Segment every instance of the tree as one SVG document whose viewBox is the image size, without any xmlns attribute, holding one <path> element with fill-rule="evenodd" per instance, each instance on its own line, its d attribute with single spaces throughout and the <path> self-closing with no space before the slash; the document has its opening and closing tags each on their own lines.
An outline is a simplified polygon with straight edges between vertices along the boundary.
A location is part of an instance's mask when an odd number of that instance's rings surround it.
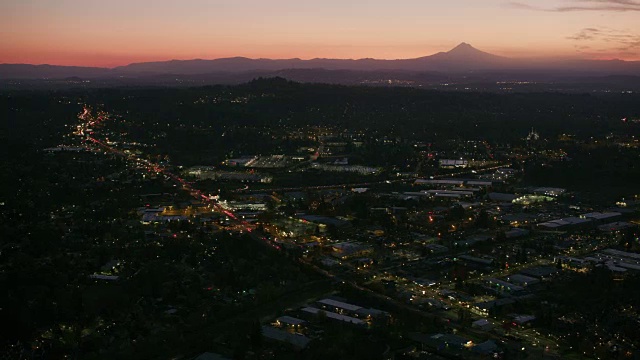
<svg viewBox="0 0 640 360">
<path fill-rule="evenodd" d="M 457 204 L 452 207 L 451 208 L 449 212 L 449 216 L 451 220 L 460 220 L 464 218 L 466 214 L 465 210 L 461 205 Z"/>
<path fill-rule="evenodd" d="M 528 257 L 527 253 L 525 249 L 521 249 L 518 253 L 517 261 L 520 263 L 525 263 L 528 261 Z"/>
<path fill-rule="evenodd" d="M 487 229 L 490 225 L 490 221 L 488 213 L 483 209 L 484 210 L 481 210 L 477 218 L 476 219 L 475 225 L 480 228 Z"/>
<path fill-rule="evenodd" d="M 506 268 L 507 259 L 506 254 L 502 251 L 501 251 L 498 256 L 498 264 L 501 270 Z"/>
<path fill-rule="evenodd" d="M 251 331 L 250 336 L 250 340 L 252 348 L 255 351 L 259 350 L 262 346 L 263 342 L 263 337 L 262 328 L 258 320 L 256 318 L 252 323 Z"/>
</svg>

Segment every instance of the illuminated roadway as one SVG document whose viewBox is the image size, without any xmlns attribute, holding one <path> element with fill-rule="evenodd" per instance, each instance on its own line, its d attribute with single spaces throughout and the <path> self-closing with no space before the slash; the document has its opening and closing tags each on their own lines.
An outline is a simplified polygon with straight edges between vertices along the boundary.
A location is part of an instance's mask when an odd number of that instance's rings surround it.
<svg viewBox="0 0 640 360">
<path fill-rule="evenodd" d="M 107 151 L 122 157 L 136 164 L 145 168 L 150 172 L 163 175 L 167 178 L 181 185 L 183 189 L 189 192 L 194 198 L 212 206 L 217 211 L 224 214 L 242 227 L 242 229 L 250 233 L 253 231 L 251 224 L 239 218 L 232 212 L 221 205 L 209 195 L 204 194 L 201 190 L 194 188 L 189 182 L 159 165 L 144 159 L 141 159 L 109 145 L 103 141 L 92 136 L 92 131 L 87 130 L 103 121 L 107 118 L 103 117 L 93 118 L 89 109 L 84 107 L 83 112 L 77 117 L 86 123 L 77 126 L 76 135 L 83 136 L 85 140 L 99 146 Z M 277 249 L 281 247 L 270 242 L 264 237 L 252 235 L 251 237 Z"/>
<path fill-rule="evenodd" d="M 94 137 L 90 127 L 98 125 L 108 118 L 103 116 L 93 117 L 90 110 L 86 106 L 78 117 L 85 123 L 78 126 L 74 134 L 81 136 L 86 140 L 110 152 L 133 162 L 137 165 L 143 167 L 150 172 L 163 175 L 167 178 L 179 184 L 195 198 L 210 205 L 217 211 L 224 214 L 234 221 L 255 240 L 280 250 L 280 246 L 271 242 L 264 237 L 252 232 L 251 224 L 239 218 L 232 212 L 226 209 L 210 196 L 195 188 L 186 180 L 176 175 L 159 165 L 145 159 L 141 159 L 132 154 L 126 153 Z M 343 279 L 302 259 L 297 259 L 299 263 L 326 277 L 385 301 L 421 316 L 432 318 L 435 316 L 417 308 L 362 286 L 352 281 Z M 377 184 L 392 183 L 415 180 L 413 178 L 354 184 L 348 184 L 275 189 L 262 189 L 259 191 L 291 190 L 296 189 L 316 189 L 335 188 L 353 186 L 367 186 Z M 524 331 L 518 331 L 531 342 L 543 343 L 540 334 L 531 334 Z M 431 178 L 440 178 L 466 174 L 471 171 L 464 172 L 436 175 Z M 489 171 L 505 166 L 501 165 L 479 170 L 480 171 Z"/>
</svg>

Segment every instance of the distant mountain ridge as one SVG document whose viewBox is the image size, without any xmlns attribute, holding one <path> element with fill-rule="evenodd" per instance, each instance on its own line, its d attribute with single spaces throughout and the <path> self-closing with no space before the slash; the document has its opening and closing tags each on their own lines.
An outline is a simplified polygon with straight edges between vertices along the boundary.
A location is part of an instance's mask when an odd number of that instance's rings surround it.
<svg viewBox="0 0 640 360">
<path fill-rule="evenodd" d="M 236 57 L 207 60 L 202 59 L 165 61 L 134 63 L 113 68 L 16 64 L 0 64 L 0 79 L 49 79 L 75 77 L 90 79 L 95 78 L 138 77 L 168 75 L 190 75 L 224 73 L 269 72 L 286 70 L 309 69 L 366 71 L 399 71 L 447 73 L 508 72 L 518 71 L 542 73 L 597 76 L 618 75 L 640 75 L 640 61 L 604 60 L 552 60 L 516 59 L 499 56 L 479 50 L 464 42 L 449 51 L 412 59 L 382 60 L 368 58 L 360 59 L 334 59 L 318 58 L 303 60 L 298 58 L 286 59 L 254 59 L 243 57 Z"/>
<path fill-rule="evenodd" d="M 383 60 L 369 58 L 357 59 L 339 59 L 317 58 L 303 60 L 298 58 L 286 59 L 253 59 L 241 57 L 225 58 L 210 60 L 195 59 L 191 60 L 176 60 L 157 62 L 135 63 L 115 68 L 114 70 L 129 73 L 133 72 L 158 73 L 192 74 L 205 73 L 215 71 L 237 72 L 258 70 L 267 71 L 274 71 L 288 69 L 314 69 L 337 70 L 373 71 L 388 70 L 423 71 L 464 71 L 483 70 L 502 65 L 509 59 L 478 50 L 466 43 L 462 43 L 449 51 L 437 53 L 433 55 L 411 59 Z"/>
</svg>

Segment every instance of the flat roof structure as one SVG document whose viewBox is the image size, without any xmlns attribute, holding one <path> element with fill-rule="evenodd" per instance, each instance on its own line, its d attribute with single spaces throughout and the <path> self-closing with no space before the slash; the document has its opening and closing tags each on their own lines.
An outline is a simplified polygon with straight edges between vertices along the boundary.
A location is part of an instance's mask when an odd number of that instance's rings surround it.
<svg viewBox="0 0 640 360">
<path fill-rule="evenodd" d="M 114 281 L 119 279 L 119 276 L 111 275 L 93 274 L 88 276 L 90 277 L 89 278 L 97 280 L 101 280 Z"/>
<path fill-rule="evenodd" d="M 601 231 L 617 231 L 622 230 L 636 226 L 634 224 L 626 222 L 614 222 L 612 223 L 604 224 L 597 227 Z"/>
<path fill-rule="evenodd" d="M 489 283 L 489 284 L 504 288 L 508 290 L 509 291 L 519 291 L 523 290 L 523 287 L 516 285 L 510 283 L 499 279 L 493 278 L 489 278 L 485 280 Z"/>
<path fill-rule="evenodd" d="M 507 276 L 507 281 L 514 284 L 522 286 L 526 286 L 536 284 L 540 282 L 539 279 L 532 277 L 520 274 L 515 274 Z"/>
<path fill-rule="evenodd" d="M 538 226 L 548 228 L 556 228 L 566 226 L 573 226 L 580 225 L 594 221 L 590 218 L 570 217 L 565 218 L 553 220 L 547 222 L 539 223 Z"/>
<path fill-rule="evenodd" d="M 474 180 L 469 180 L 468 182 L 467 180 L 467 185 L 487 186 L 492 186 L 493 184 L 494 183 L 490 181 Z"/>
<path fill-rule="evenodd" d="M 611 271 L 622 273 L 626 272 L 627 270 L 627 269 L 623 267 L 618 266 L 613 262 L 612 261 L 605 263 L 605 265 Z"/>
<path fill-rule="evenodd" d="M 640 265 L 627 263 L 618 263 L 617 265 L 622 268 L 628 269 L 631 270 L 640 271 Z"/>
<path fill-rule="evenodd" d="M 518 315 L 513 318 L 513 320 L 514 322 L 520 325 L 530 322 L 536 319 L 536 317 L 532 315 Z"/>
<path fill-rule="evenodd" d="M 362 307 L 355 305 L 343 302 L 330 299 L 326 298 L 328 299 L 323 299 L 316 302 L 325 305 L 330 306 L 341 309 L 354 312 L 362 308 Z"/>
<path fill-rule="evenodd" d="M 472 256 L 468 255 L 462 255 L 458 258 L 465 260 L 477 263 L 480 263 L 485 265 L 489 265 L 493 264 L 494 260 L 492 259 L 485 259 Z"/>
<path fill-rule="evenodd" d="M 499 348 L 493 340 L 488 340 L 484 342 L 476 345 L 471 349 L 472 351 L 481 354 L 490 355 L 499 349 Z"/>
<path fill-rule="evenodd" d="M 499 201 L 510 202 L 516 199 L 518 195 L 513 194 L 505 193 L 492 192 L 488 194 L 489 199 L 495 201 Z"/>
<path fill-rule="evenodd" d="M 489 320 L 482 318 L 484 319 L 475 320 L 477 321 L 472 322 L 472 326 L 479 327 L 484 327 L 489 325 L 493 325 Z"/>
<path fill-rule="evenodd" d="M 440 166 L 459 167 L 465 167 L 468 165 L 468 161 L 463 159 L 440 159 L 439 162 Z"/>
<path fill-rule="evenodd" d="M 372 308 L 362 308 L 358 310 L 357 309 L 356 313 L 361 316 L 369 317 L 386 316 L 390 314 L 385 311 Z"/>
<path fill-rule="evenodd" d="M 302 335 L 294 334 L 278 329 L 274 328 L 270 326 L 262 326 L 262 332 L 263 336 L 273 340 L 289 343 L 295 347 L 299 349 L 303 349 L 308 345 L 311 340 L 307 337 Z"/>
<path fill-rule="evenodd" d="M 606 253 L 612 255 L 630 258 L 640 261 L 640 254 L 627 252 L 614 249 L 606 249 L 601 252 Z"/>
<path fill-rule="evenodd" d="M 530 276 L 537 278 L 545 278 L 553 275 L 559 272 L 559 270 L 554 267 L 548 266 L 540 266 L 522 270 L 521 273 L 525 275 Z"/>
<path fill-rule="evenodd" d="M 464 180 L 458 180 L 438 179 L 417 179 L 414 184 L 419 184 L 440 185 L 457 185 L 459 186 L 464 184 Z"/>
<path fill-rule="evenodd" d="M 533 189 L 533 193 L 538 194 L 542 194 L 556 197 L 566 192 L 566 189 L 561 188 L 545 187 L 541 187 Z"/>
<path fill-rule="evenodd" d="M 316 215 L 303 215 L 298 217 L 309 222 L 335 226 L 340 227 L 346 226 L 350 224 L 348 221 L 342 220 L 335 218 Z"/>
<path fill-rule="evenodd" d="M 306 307 L 301 309 L 303 312 L 311 314 L 317 314 L 321 311 L 325 313 L 328 318 L 358 325 L 365 325 L 366 323 L 362 320 L 348 316 L 328 311 L 324 311 L 324 310 L 312 307 Z"/>
<path fill-rule="evenodd" d="M 510 298 L 503 298 L 505 299 L 500 299 L 482 302 L 477 303 L 473 305 L 475 307 L 487 311 L 494 307 L 498 307 L 507 305 L 515 303 L 515 300 L 514 300 Z"/>
<path fill-rule="evenodd" d="M 530 231 L 525 229 L 517 228 L 513 228 L 505 232 L 505 234 L 507 238 L 512 238 L 524 236 L 529 235 Z"/>
<path fill-rule="evenodd" d="M 289 316 L 282 316 L 278 318 L 277 317 L 276 321 L 283 324 L 294 325 L 300 325 L 306 323 L 306 321 L 304 320 Z"/>
<path fill-rule="evenodd" d="M 609 219 L 615 217 L 621 216 L 622 214 L 618 212 L 592 212 L 585 214 L 579 216 L 582 218 L 590 218 L 596 220 L 600 220 Z"/>
</svg>

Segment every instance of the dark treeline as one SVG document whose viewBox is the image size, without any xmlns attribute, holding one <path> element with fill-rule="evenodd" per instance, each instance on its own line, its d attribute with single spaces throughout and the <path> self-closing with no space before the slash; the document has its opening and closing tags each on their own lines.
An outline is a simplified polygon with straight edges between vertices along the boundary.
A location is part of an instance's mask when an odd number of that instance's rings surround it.
<svg viewBox="0 0 640 360">
<path fill-rule="evenodd" d="M 92 102 L 104 102 L 105 106 L 128 114 L 132 117 L 161 122 L 178 120 L 186 124 L 206 124 L 224 128 L 230 126 L 271 126 L 334 125 L 353 130 L 367 129 L 393 135 L 434 141 L 458 135 L 463 138 L 486 138 L 505 140 L 523 136 L 532 126 L 549 135 L 557 135 L 568 131 L 579 136 L 592 136 L 624 127 L 621 118 L 640 116 L 640 96 L 633 94 L 611 94 L 603 95 L 547 93 L 525 94 L 464 93 L 430 91 L 410 88 L 389 88 L 351 87 L 331 85 L 304 85 L 277 79 L 268 79 L 233 87 L 218 86 L 186 89 L 117 89 L 97 90 L 86 97 Z"/>
<path fill-rule="evenodd" d="M 207 124 L 221 129 L 232 126 L 335 125 L 354 130 L 369 129 L 400 136 L 414 137 L 432 141 L 457 135 L 464 138 L 490 138 L 509 140 L 512 136 L 522 137 L 531 126 L 548 135 L 555 135 L 569 131 L 579 136 L 592 136 L 623 128 L 622 118 L 640 117 L 640 94 L 571 94 L 549 93 L 510 94 L 442 92 L 409 88 L 381 88 L 299 84 L 276 78 L 256 80 L 247 84 L 235 86 L 214 86 L 185 89 L 163 88 L 120 88 L 55 92 L 15 92 L 2 94 L 1 99 L 10 130 L 25 119 L 25 111 L 32 114 L 45 109 L 40 122 L 56 116 L 56 109 L 68 104 L 57 103 L 62 98 L 66 98 L 80 110 L 79 100 L 93 104 L 103 104 L 108 111 L 115 111 L 135 121 L 197 125 Z"/>
</svg>

